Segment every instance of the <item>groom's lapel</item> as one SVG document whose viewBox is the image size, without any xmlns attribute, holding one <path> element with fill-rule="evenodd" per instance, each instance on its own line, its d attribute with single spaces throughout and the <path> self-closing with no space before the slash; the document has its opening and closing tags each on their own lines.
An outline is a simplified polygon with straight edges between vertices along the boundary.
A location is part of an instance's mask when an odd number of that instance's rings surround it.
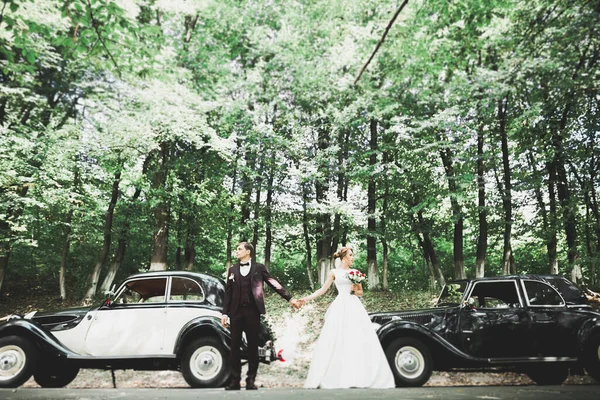
<svg viewBox="0 0 600 400">
<path fill-rule="evenodd" d="M 241 285 L 240 281 L 241 277 L 240 266 L 239 263 L 233 266 L 233 271 L 235 279 L 236 284 L 239 288 Z"/>
<path fill-rule="evenodd" d="M 256 265 L 254 259 L 252 259 L 251 262 L 250 269 L 249 273 L 251 278 L 251 283 L 252 287 L 255 281 L 255 275 L 254 277 L 257 267 L 256 269 Z"/>
</svg>

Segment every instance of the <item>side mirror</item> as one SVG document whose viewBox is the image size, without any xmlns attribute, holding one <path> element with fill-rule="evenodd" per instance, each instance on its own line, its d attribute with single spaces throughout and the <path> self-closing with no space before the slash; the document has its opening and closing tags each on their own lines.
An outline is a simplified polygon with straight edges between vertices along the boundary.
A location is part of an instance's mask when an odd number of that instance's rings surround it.
<svg viewBox="0 0 600 400">
<path fill-rule="evenodd" d="M 112 303 L 112 298 L 116 293 L 115 294 L 115 289 L 116 285 L 114 283 L 109 291 L 105 291 L 106 298 L 104 302 L 103 301 L 103 306 L 109 307 Z"/>
<path fill-rule="evenodd" d="M 116 294 L 115 292 L 116 284 L 113 284 L 110 290 L 106 291 L 105 292 L 106 297 L 109 299 L 115 295 Z"/>
</svg>

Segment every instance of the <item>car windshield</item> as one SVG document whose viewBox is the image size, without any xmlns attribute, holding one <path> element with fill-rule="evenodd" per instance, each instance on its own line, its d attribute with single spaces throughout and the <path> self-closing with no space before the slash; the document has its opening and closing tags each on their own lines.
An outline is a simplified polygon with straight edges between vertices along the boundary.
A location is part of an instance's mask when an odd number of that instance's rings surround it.
<svg viewBox="0 0 600 400">
<path fill-rule="evenodd" d="M 454 281 L 446 284 L 443 289 L 440 295 L 436 304 L 436 307 L 451 306 L 455 306 L 459 305 L 466 289 L 467 285 L 467 281 Z"/>
</svg>

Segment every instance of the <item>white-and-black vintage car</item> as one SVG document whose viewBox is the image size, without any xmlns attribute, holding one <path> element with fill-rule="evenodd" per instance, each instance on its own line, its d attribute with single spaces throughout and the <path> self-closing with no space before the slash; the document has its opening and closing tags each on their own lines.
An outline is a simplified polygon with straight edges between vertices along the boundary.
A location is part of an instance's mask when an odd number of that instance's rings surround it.
<svg viewBox="0 0 600 400">
<path fill-rule="evenodd" d="M 562 384 L 570 372 L 582 374 L 584 370 L 600 383 L 600 314 L 585 303 L 585 297 L 577 287 L 561 276 L 518 275 L 454 281 L 446 284 L 434 308 L 408 311 L 373 313 L 370 316 L 395 376 L 397 386 L 421 386 L 428 381 L 433 370 L 495 371 L 510 370 L 525 373 L 538 384 Z"/>
<path fill-rule="evenodd" d="M 222 280 L 205 274 L 177 271 L 139 273 L 130 277 L 116 290 L 114 299 L 105 301 L 99 307 L 70 309 L 57 312 L 33 312 L 23 317 L 12 315 L 0 328 L 0 387 L 19 387 L 33 375 L 36 382 L 43 387 L 63 387 L 73 380 L 81 368 L 155 370 L 180 370 L 187 383 L 193 387 L 218 387 L 227 382 L 229 375 L 229 361 L 230 331 L 221 327 L 220 320 L 224 296 L 224 284 Z M 277 359 L 270 329 L 263 323 L 260 339 L 260 361 L 268 363 Z M 241 349 L 245 353 L 245 343 Z"/>
</svg>

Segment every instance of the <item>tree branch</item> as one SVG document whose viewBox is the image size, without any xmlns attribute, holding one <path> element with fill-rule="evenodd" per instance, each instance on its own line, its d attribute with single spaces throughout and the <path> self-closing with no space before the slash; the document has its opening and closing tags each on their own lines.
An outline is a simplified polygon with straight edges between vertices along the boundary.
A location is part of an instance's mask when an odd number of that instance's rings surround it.
<svg viewBox="0 0 600 400">
<path fill-rule="evenodd" d="M 115 67 L 120 77 L 121 71 L 119 66 L 112 54 L 106 45 L 105 41 L 103 39 L 99 30 L 100 23 L 95 19 L 92 10 L 92 6 L 90 0 L 87 1 L 90 14 L 90 18 L 92 22 L 92 26 L 94 29 L 102 46 L 103 46 L 107 54 L 111 60 Z"/>
<path fill-rule="evenodd" d="M 382 36 L 367 62 L 365 63 L 356 79 L 355 78 L 354 84 L 356 85 L 359 80 L 379 49 L 387 36 L 388 33 L 400 13 L 407 4 L 409 0 L 404 0 L 404 1 L 394 15 L 388 24 Z"/>
</svg>

